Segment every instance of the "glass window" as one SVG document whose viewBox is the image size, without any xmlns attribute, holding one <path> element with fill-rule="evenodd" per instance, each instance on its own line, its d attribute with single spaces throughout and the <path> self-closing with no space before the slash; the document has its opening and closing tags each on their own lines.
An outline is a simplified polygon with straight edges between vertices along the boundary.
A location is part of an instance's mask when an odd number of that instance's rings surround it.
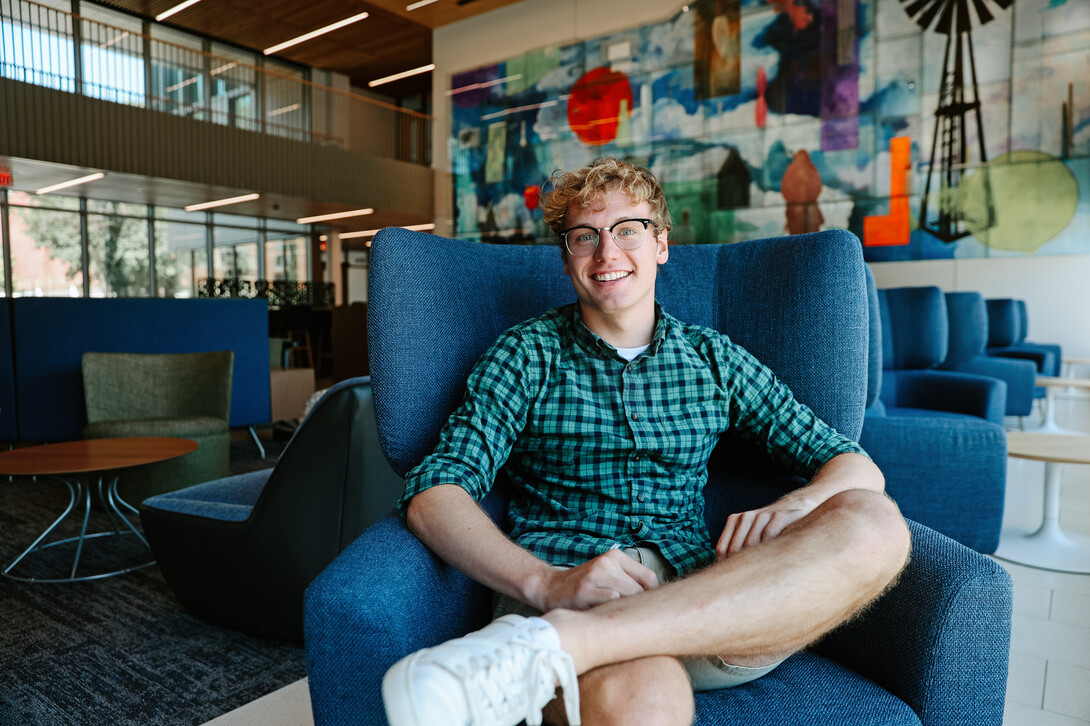
<svg viewBox="0 0 1090 726">
<path fill-rule="evenodd" d="M 153 24 L 151 28 L 151 91 L 154 108 L 174 114 L 205 120 L 205 77 L 207 56 L 202 52 L 204 41 L 191 35 Z"/>
<path fill-rule="evenodd" d="M 218 226 L 214 228 L 213 277 L 220 279 L 240 279 L 254 281 L 258 279 L 257 230 Z"/>
<path fill-rule="evenodd" d="M 148 205 L 140 204 L 87 199 L 87 210 L 92 213 L 111 214 L 115 214 L 145 218 L 147 214 Z"/>
<path fill-rule="evenodd" d="M 148 228 L 146 218 L 137 218 L 114 215 L 100 215 L 94 214 L 87 217 L 90 267 L 89 274 L 91 297 L 150 297 L 149 280 Z"/>
<path fill-rule="evenodd" d="M 79 199 L 73 196 L 53 195 L 36 195 L 25 192 L 12 191 L 9 196 L 10 203 L 19 206 L 27 206 L 48 209 L 79 211 Z"/>
<path fill-rule="evenodd" d="M 192 212 L 188 212 L 183 209 L 172 208 L 168 207 L 154 207 L 154 216 L 158 219 L 163 219 L 173 221 L 188 222 L 202 224 L 207 221 L 208 213 L 204 211 Z"/>
<path fill-rule="evenodd" d="M 308 280 L 307 269 L 307 237 L 271 238 L 266 241 L 266 253 L 265 276 L 269 280 L 304 281 Z"/>
<path fill-rule="evenodd" d="M 257 109 L 257 80 L 256 57 L 252 54 L 219 44 L 213 44 L 211 64 L 209 72 L 210 81 L 212 118 L 214 122 L 242 129 L 251 130 L 256 129 Z"/>
<path fill-rule="evenodd" d="M 87 3 L 80 6 L 82 42 L 81 52 L 84 94 L 117 103 L 140 106 L 144 105 L 146 86 L 144 58 L 144 40 L 142 36 L 142 22 L 134 17 Z"/>
<path fill-rule="evenodd" d="M 310 140 L 305 132 L 309 129 L 305 97 L 304 72 L 295 67 L 267 59 L 265 66 L 265 110 L 266 132 L 270 134 L 303 140 Z"/>
<path fill-rule="evenodd" d="M 80 221 L 79 213 L 29 207 L 10 206 L 10 220 L 12 268 L 12 288 L 14 296 L 81 296 L 83 290 Z"/>
<path fill-rule="evenodd" d="M 206 226 L 172 221 L 156 220 L 155 225 L 155 263 L 157 296 L 180 298 L 196 297 L 199 283 L 208 278 L 208 264 L 206 242 Z"/>
<path fill-rule="evenodd" d="M 3 4 L 3 16 L 0 20 L 0 75 L 25 82 L 71 92 L 75 91 L 75 58 L 73 46 L 73 31 L 70 1 L 50 0 L 43 3 L 34 3 L 23 0 L 6 0 Z"/>
</svg>

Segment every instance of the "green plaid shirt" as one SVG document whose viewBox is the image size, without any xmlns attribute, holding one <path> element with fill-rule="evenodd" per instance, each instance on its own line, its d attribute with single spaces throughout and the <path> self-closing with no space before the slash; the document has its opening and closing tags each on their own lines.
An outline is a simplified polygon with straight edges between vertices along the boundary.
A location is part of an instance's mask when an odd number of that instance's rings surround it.
<svg viewBox="0 0 1090 726">
<path fill-rule="evenodd" d="M 465 400 L 446 423 L 435 451 L 409 473 L 399 506 L 403 511 L 412 496 L 437 484 L 461 485 L 477 502 L 484 498 L 501 472 L 515 485 L 510 510 L 513 540 L 552 565 L 576 565 L 617 546 L 655 545 L 680 574 L 713 562 L 713 546 L 703 516 L 707 463 L 721 433 L 731 429 L 766 449 L 775 461 L 808 478 L 835 455 L 863 450 L 831 428 L 796 400 L 772 372 L 726 336 L 708 328 L 680 323 L 656 306 L 657 323 L 651 347 L 630 363 L 583 324 L 577 305 L 571 303 L 510 329 L 482 356 L 468 378 Z"/>
</svg>

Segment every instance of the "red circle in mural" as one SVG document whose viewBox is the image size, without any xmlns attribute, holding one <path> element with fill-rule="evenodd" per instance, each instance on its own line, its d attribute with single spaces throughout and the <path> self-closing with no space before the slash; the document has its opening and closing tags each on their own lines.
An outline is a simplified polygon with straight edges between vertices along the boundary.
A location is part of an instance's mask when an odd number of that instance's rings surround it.
<svg viewBox="0 0 1090 726">
<path fill-rule="evenodd" d="M 616 138 L 623 105 L 625 117 L 631 114 L 633 99 L 631 86 L 625 74 L 603 66 L 588 71 L 573 85 L 567 109 L 568 123 L 581 141 L 589 145 L 601 145 L 612 141 Z"/>
</svg>

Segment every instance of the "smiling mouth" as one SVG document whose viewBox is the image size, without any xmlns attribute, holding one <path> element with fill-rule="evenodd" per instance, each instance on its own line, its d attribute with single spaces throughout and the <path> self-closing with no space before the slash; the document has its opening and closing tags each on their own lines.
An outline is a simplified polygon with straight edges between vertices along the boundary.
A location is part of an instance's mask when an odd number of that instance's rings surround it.
<svg viewBox="0 0 1090 726">
<path fill-rule="evenodd" d="M 591 276 L 596 282 L 608 282 L 622 279 L 629 276 L 632 273 L 628 271 L 617 271 L 615 272 L 598 273 Z"/>
</svg>

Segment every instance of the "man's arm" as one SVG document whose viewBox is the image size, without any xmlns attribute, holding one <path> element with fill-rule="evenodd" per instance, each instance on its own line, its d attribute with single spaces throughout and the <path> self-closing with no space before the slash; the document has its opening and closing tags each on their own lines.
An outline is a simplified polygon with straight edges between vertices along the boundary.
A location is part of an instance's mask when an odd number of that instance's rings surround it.
<svg viewBox="0 0 1090 726">
<path fill-rule="evenodd" d="M 722 559 L 745 548 L 776 537 L 789 525 L 805 516 L 835 494 L 851 489 L 867 489 L 879 492 L 884 491 L 884 478 L 877 466 L 865 455 L 854 453 L 844 453 L 831 458 L 817 473 L 808 485 L 793 491 L 770 505 L 759 509 L 731 514 L 716 547 L 717 558 Z"/>
<path fill-rule="evenodd" d="M 463 488 L 453 485 L 439 485 L 416 494 L 408 504 L 406 519 L 409 529 L 442 559 L 476 581 L 546 612 L 559 607 L 580 610 L 658 586 L 654 572 L 619 551 L 610 551 L 573 569 L 557 570 L 510 540 L 494 523 Z"/>
</svg>

